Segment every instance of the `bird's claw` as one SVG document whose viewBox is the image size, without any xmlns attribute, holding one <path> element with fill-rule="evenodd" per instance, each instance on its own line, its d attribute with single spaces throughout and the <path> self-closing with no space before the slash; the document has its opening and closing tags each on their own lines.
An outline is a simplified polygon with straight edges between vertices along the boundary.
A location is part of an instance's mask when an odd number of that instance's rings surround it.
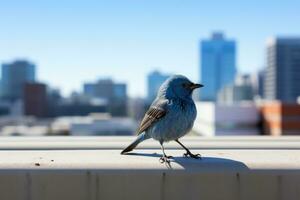
<svg viewBox="0 0 300 200">
<path fill-rule="evenodd" d="M 187 152 L 182 155 L 185 157 L 190 157 L 196 159 L 201 159 L 201 155 L 199 154 L 192 154 L 191 152 Z"/>
<path fill-rule="evenodd" d="M 161 158 L 160 156 L 159 162 L 162 163 L 170 163 L 170 159 L 174 157 L 171 156 L 162 156 Z"/>
</svg>

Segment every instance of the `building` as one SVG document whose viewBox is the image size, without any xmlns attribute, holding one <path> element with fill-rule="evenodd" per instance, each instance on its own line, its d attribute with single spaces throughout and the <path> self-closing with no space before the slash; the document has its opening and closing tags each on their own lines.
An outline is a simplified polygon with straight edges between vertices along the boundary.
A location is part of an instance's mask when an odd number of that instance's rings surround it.
<svg viewBox="0 0 300 200">
<path fill-rule="evenodd" d="M 147 100 L 148 102 L 152 102 L 155 98 L 160 87 L 163 82 L 171 76 L 168 74 L 164 74 L 158 71 L 154 71 L 150 73 L 149 73 L 147 77 Z"/>
<path fill-rule="evenodd" d="M 85 136 L 92 135 L 112 135 L 116 136 L 116 135 L 120 136 L 127 135 L 132 135 L 136 132 L 137 124 L 133 119 L 129 118 L 123 118 L 115 117 L 117 118 L 113 118 L 93 119 L 94 120 L 88 122 L 82 121 L 73 122 L 70 127 L 70 135 L 74 135 L 78 136 L 81 135 L 87 135 Z"/>
<path fill-rule="evenodd" d="M 103 101 L 105 100 L 91 98 L 81 93 L 73 92 L 72 92 L 70 96 L 66 98 L 64 98 L 60 95 L 60 91 L 56 89 L 55 89 L 48 90 L 47 98 L 48 100 L 48 116 L 50 117 L 69 116 L 86 116 L 92 113 L 104 113 L 108 112 L 108 110 L 107 101 Z"/>
<path fill-rule="evenodd" d="M 2 116 L 9 115 L 10 113 L 10 111 L 11 103 L 3 101 L 0 101 L 0 116 Z"/>
<path fill-rule="evenodd" d="M 265 70 L 259 70 L 257 73 L 253 74 L 252 79 L 253 87 L 255 96 L 259 97 L 261 100 L 264 96 L 264 84 L 265 74 Z"/>
<path fill-rule="evenodd" d="M 127 89 L 127 85 L 123 83 L 115 83 L 113 89 L 113 97 L 110 103 L 111 103 L 110 111 L 113 116 L 127 116 L 128 114 L 128 102 Z"/>
<path fill-rule="evenodd" d="M 95 84 L 93 83 L 85 83 L 83 87 L 84 94 L 89 97 L 94 97 L 96 94 L 95 88 Z"/>
<path fill-rule="evenodd" d="M 130 98 L 128 104 L 129 117 L 130 117 L 137 120 L 137 121 L 141 121 L 145 114 L 148 109 L 148 106 L 145 100 L 146 99 L 140 98 Z"/>
<path fill-rule="evenodd" d="M 193 131 L 200 135 L 207 136 L 232 135 L 257 135 L 261 133 L 261 128 L 260 117 L 259 112 L 255 104 L 251 103 L 242 103 L 238 104 L 226 105 L 217 104 L 213 102 L 197 102 L 196 107 L 198 111 L 197 117 L 194 123 Z"/>
<path fill-rule="evenodd" d="M 120 99 L 121 100 L 125 100 L 127 97 L 127 85 L 123 83 L 115 83 L 113 89 L 113 94 L 114 98 Z"/>
<path fill-rule="evenodd" d="M 250 75 L 238 75 L 235 80 L 235 82 L 224 87 L 219 91 L 218 96 L 218 103 L 223 104 L 233 104 L 241 102 L 249 101 L 253 101 L 254 99 L 254 92 L 252 80 Z"/>
<path fill-rule="evenodd" d="M 105 105 L 95 105 L 88 103 L 77 103 L 71 102 L 65 103 L 67 102 L 61 102 L 55 106 L 51 114 L 52 117 L 65 116 L 86 116 L 92 113 L 106 113 L 107 111 L 107 106 Z"/>
<path fill-rule="evenodd" d="M 233 82 L 236 74 L 236 41 L 226 39 L 222 33 L 213 33 L 212 38 L 210 39 L 201 41 L 201 62 L 200 66 L 201 70 L 201 82 L 206 86 L 201 89 L 200 94 L 200 99 L 203 101 L 216 101 L 218 91 L 223 87 Z"/>
<path fill-rule="evenodd" d="M 270 102 L 265 102 L 260 106 L 260 110 L 263 122 L 263 133 L 267 135 L 299 135 L 300 133 L 300 104 L 284 103 L 276 101 L 272 101 Z"/>
<path fill-rule="evenodd" d="M 5 126 L 1 129 L 0 134 L 2 136 L 46 136 L 48 133 L 49 135 L 49 130 L 48 126 L 42 125 L 44 126 L 36 126 L 31 125 L 29 126 L 20 124 L 18 125 L 11 125 Z"/>
<path fill-rule="evenodd" d="M 94 83 L 85 83 L 84 86 L 84 94 L 88 96 L 93 97 L 105 99 L 109 101 L 109 100 L 113 98 L 114 90 L 114 82 L 110 79 L 101 79 Z"/>
<path fill-rule="evenodd" d="M 6 116 L 2 116 L 0 119 L 0 135 L 3 136 L 43 136 L 49 134 L 49 129 L 51 122 L 52 124 L 52 119 L 48 119 L 44 118 L 42 119 L 31 116 L 23 116 L 25 115 L 19 116 L 8 115 Z"/>
<path fill-rule="evenodd" d="M 300 37 L 296 38 L 272 38 L 268 40 L 267 45 L 267 64 L 264 87 L 265 99 L 270 100 L 278 100 L 291 103 L 296 103 L 297 99 L 300 95 Z"/>
<path fill-rule="evenodd" d="M 2 65 L 2 82 L 1 86 L 2 92 L 1 91 L 2 99 L 3 99 L 11 101 L 16 101 L 14 100 L 22 99 L 23 95 L 23 92 L 24 84 L 30 82 L 34 82 L 35 80 L 35 65 L 27 61 L 23 60 L 18 60 L 11 63 L 7 63 Z"/>
<path fill-rule="evenodd" d="M 127 114 L 127 99 L 128 101 L 127 92 L 127 85 L 124 83 L 115 83 L 113 80 L 109 79 L 102 79 L 94 83 L 85 83 L 83 87 L 84 94 L 88 97 L 91 98 L 96 98 L 100 99 L 105 102 L 108 106 L 108 112 L 112 114 L 114 116 L 126 116 Z"/>
<path fill-rule="evenodd" d="M 112 117 L 106 113 L 96 114 L 82 117 L 77 116 L 71 117 L 60 117 L 55 119 L 51 126 L 51 129 L 54 134 L 68 134 L 76 136 L 81 135 L 81 136 L 98 135 L 133 135 L 137 127 L 137 122 L 131 118 L 125 117 Z"/>
<path fill-rule="evenodd" d="M 39 83 L 26 83 L 24 86 L 24 96 L 23 100 L 24 106 L 24 114 L 27 115 L 38 117 L 47 117 L 48 115 L 47 110 L 48 106 L 47 97 L 47 87 L 45 84 Z"/>
</svg>

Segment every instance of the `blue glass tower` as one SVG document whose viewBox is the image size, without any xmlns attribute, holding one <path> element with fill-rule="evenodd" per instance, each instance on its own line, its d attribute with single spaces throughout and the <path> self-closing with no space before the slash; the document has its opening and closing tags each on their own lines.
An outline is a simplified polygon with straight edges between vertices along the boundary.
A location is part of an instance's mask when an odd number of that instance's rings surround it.
<svg viewBox="0 0 300 200">
<path fill-rule="evenodd" d="M 201 41 L 201 82 L 206 86 L 201 89 L 200 94 L 200 100 L 207 101 L 216 101 L 218 91 L 223 87 L 233 82 L 236 74 L 236 42 L 233 40 L 226 40 L 222 33 L 213 33 L 212 38 L 208 40 Z"/>
<path fill-rule="evenodd" d="M 148 102 L 152 102 L 154 100 L 161 85 L 170 75 L 166 74 L 163 74 L 158 71 L 153 71 L 148 75 L 147 80 L 148 93 L 147 98 Z"/>
<path fill-rule="evenodd" d="M 23 98 L 23 94 L 24 86 L 25 83 L 31 83 L 35 81 L 35 65 L 27 61 L 23 60 L 18 60 L 11 63 L 2 65 L 2 81 L 1 90 L 2 88 L 1 96 L 2 98 L 13 101 L 19 99 Z"/>
</svg>

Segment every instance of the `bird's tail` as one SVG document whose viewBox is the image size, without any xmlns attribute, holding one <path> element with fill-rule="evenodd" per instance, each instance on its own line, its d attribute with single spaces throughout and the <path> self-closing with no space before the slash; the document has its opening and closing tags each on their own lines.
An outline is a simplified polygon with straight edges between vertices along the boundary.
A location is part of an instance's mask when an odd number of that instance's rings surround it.
<svg viewBox="0 0 300 200">
<path fill-rule="evenodd" d="M 128 152 L 133 150 L 139 143 L 147 139 L 149 139 L 149 136 L 145 134 L 145 132 L 144 132 L 140 134 L 139 134 L 135 141 L 133 142 L 120 153 L 123 154 L 124 154 Z"/>
</svg>

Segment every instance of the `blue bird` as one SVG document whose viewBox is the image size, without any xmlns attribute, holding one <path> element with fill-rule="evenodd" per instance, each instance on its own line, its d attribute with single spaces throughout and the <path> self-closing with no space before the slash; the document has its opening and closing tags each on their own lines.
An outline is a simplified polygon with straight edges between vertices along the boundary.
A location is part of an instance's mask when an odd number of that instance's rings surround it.
<svg viewBox="0 0 300 200">
<path fill-rule="evenodd" d="M 189 149 L 182 144 L 179 139 L 190 131 L 193 126 L 197 113 L 195 105 L 192 96 L 193 89 L 203 87 L 203 85 L 194 83 L 184 76 L 180 75 L 174 75 L 167 79 L 161 86 L 155 99 L 146 113 L 137 131 L 138 135 L 135 141 L 122 151 L 121 154 L 131 151 L 141 142 L 147 139 L 152 138 L 159 141 L 162 149 L 163 155 L 160 159 L 160 162 L 169 162 L 169 159 L 173 156 L 166 156 L 163 143 L 170 141 L 175 141 L 186 150 L 185 157 L 189 156 L 193 158 L 201 158 L 199 154 L 192 154 Z"/>
</svg>

